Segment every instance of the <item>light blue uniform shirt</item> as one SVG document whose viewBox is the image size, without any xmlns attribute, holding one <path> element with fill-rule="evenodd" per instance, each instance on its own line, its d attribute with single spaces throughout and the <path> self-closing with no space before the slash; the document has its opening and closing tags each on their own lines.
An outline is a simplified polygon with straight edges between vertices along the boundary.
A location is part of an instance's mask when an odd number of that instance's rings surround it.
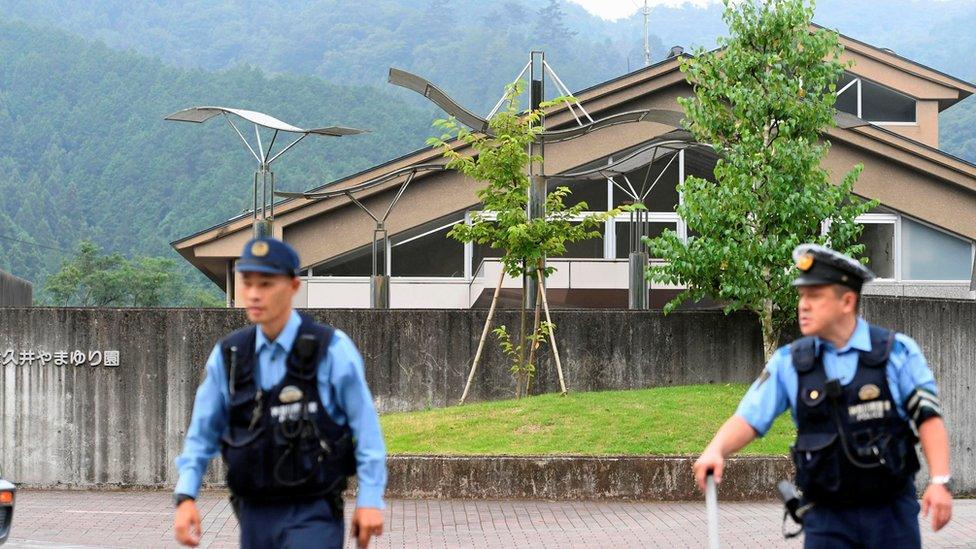
<svg viewBox="0 0 976 549">
<path fill-rule="evenodd" d="M 351 339 L 341 331 L 335 330 L 328 352 L 318 366 L 317 377 L 320 398 L 329 415 L 337 424 L 349 424 L 356 441 L 355 455 L 357 464 L 358 489 L 357 506 L 384 509 L 383 496 L 386 484 L 386 452 L 377 414 L 365 380 L 363 360 Z M 228 420 L 229 390 L 219 343 L 212 351 L 206 365 L 206 378 L 198 389 L 183 452 L 175 461 L 180 475 L 174 492 L 196 497 L 209 461 L 219 453 L 219 444 Z M 294 312 L 275 341 L 269 341 L 259 327 L 256 334 L 256 353 L 260 386 L 268 391 L 282 380 L 286 371 L 286 358 L 290 352 L 301 323 L 299 313 Z"/>
<path fill-rule="evenodd" d="M 798 374 L 793 366 L 789 344 L 777 350 L 764 368 L 769 376 L 763 375 L 753 383 L 740 403 L 735 414 L 741 417 L 762 436 L 768 431 L 776 417 L 789 407 L 792 411 L 793 420 L 796 425 L 796 401 L 798 386 Z M 898 333 L 886 368 L 887 378 L 896 409 L 901 417 L 907 418 L 903 402 L 915 388 L 923 388 L 937 395 L 934 377 L 917 343 L 909 337 Z M 818 338 L 817 344 L 821 354 L 828 379 L 839 379 L 842 385 L 848 385 L 853 379 L 857 368 L 860 351 L 871 351 L 869 324 L 859 317 L 855 329 L 846 346 L 838 350 L 831 344 Z"/>
</svg>

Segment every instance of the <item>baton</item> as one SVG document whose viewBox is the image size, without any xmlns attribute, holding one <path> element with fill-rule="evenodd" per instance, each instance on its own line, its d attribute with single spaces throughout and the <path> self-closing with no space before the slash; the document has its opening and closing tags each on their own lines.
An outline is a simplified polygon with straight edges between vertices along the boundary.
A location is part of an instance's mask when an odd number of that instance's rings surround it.
<svg viewBox="0 0 976 549">
<path fill-rule="evenodd" d="M 708 524 L 708 531 L 709 541 L 708 545 L 709 549 L 719 549 L 718 518 L 717 489 L 712 470 L 706 473 L 706 508 Z"/>
</svg>

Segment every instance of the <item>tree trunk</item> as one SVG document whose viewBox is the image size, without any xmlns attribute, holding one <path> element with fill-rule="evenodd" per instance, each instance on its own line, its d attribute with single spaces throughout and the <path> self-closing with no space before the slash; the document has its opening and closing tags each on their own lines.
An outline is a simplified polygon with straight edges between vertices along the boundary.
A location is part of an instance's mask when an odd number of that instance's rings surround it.
<svg viewBox="0 0 976 549">
<path fill-rule="evenodd" d="M 767 298 L 762 301 L 763 309 L 760 315 L 761 327 L 763 339 L 764 355 L 765 362 L 769 361 L 773 354 L 779 346 L 779 342 L 780 330 L 774 326 L 773 311 L 774 305 L 772 300 Z"/>
<path fill-rule="evenodd" d="M 542 301 L 541 296 L 543 287 L 540 279 L 537 285 L 537 294 L 535 302 L 534 320 L 532 334 L 533 336 L 537 335 L 539 330 Z M 528 360 L 524 366 L 527 368 L 534 364 L 536 354 L 539 344 L 539 340 L 533 339 L 530 345 Z M 528 396 L 531 385 L 532 375 L 526 368 L 525 377 L 525 385 L 524 394 Z"/>
<path fill-rule="evenodd" d="M 493 295 L 489 311 L 478 346 L 459 404 L 463 404 L 469 393 L 484 347 L 495 312 L 501 289 L 504 280 L 505 272 L 504 268 L 502 268 Z"/>
<path fill-rule="evenodd" d="M 517 365 L 516 378 L 516 399 L 521 398 L 521 374 L 525 364 L 526 338 L 526 321 L 527 311 L 525 305 L 525 299 L 522 299 L 520 318 L 519 343 L 519 359 Z M 523 295 L 527 290 L 528 284 L 523 281 Z M 525 269 L 525 264 L 523 261 L 523 273 Z"/>
<path fill-rule="evenodd" d="M 542 271 L 539 271 L 540 283 L 540 294 L 549 328 L 549 335 L 551 348 L 555 362 L 557 371 L 561 394 L 566 396 L 567 390 L 563 373 L 561 366 L 561 362 L 555 337 L 555 326 L 552 321 L 548 304 L 546 297 L 546 289 L 542 281 L 544 279 Z"/>
</svg>

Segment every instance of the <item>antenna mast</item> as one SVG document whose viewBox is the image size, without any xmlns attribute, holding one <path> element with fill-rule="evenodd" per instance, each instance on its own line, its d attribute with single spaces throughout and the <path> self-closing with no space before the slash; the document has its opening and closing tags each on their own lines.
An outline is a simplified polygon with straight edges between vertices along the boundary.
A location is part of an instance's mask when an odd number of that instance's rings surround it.
<svg viewBox="0 0 976 549">
<path fill-rule="evenodd" d="M 644 0 L 643 14 L 644 18 L 644 66 L 646 67 L 651 65 L 651 54 L 649 44 L 649 21 L 650 9 L 648 5 L 648 1 Z"/>
</svg>

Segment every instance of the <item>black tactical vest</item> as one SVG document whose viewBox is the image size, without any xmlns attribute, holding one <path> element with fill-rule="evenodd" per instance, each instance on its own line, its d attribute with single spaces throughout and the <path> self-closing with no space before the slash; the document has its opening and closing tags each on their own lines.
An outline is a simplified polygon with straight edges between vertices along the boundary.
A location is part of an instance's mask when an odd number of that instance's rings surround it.
<svg viewBox="0 0 976 549">
<path fill-rule="evenodd" d="M 265 393 L 260 387 L 255 349 L 256 325 L 235 331 L 221 342 L 221 350 L 228 379 L 230 398 L 229 422 L 221 442 L 221 452 L 227 467 L 227 485 L 236 497 L 262 501 L 287 500 L 333 496 L 345 489 L 347 477 L 355 473 L 354 441 L 349 426 L 340 426 L 332 420 L 322 403 L 317 384 L 318 365 L 327 352 L 334 330 L 301 314 L 302 322 L 291 351 L 286 360 L 286 373 L 279 383 Z"/>
<path fill-rule="evenodd" d="M 860 505 L 889 502 L 904 492 L 920 467 L 914 445 L 917 439 L 909 423 L 898 415 L 887 380 L 887 364 L 895 337 L 895 333 L 870 325 L 871 352 L 861 352 L 854 379 L 843 387 L 838 380 L 829 380 L 813 337 L 799 339 L 791 345 L 792 362 L 798 374 L 798 393 L 795 400 L 799 435 L 791 450 L 796 470 L 796 479 L 805 499 L 812 502 L 835 505 Z"/>
</svg>

